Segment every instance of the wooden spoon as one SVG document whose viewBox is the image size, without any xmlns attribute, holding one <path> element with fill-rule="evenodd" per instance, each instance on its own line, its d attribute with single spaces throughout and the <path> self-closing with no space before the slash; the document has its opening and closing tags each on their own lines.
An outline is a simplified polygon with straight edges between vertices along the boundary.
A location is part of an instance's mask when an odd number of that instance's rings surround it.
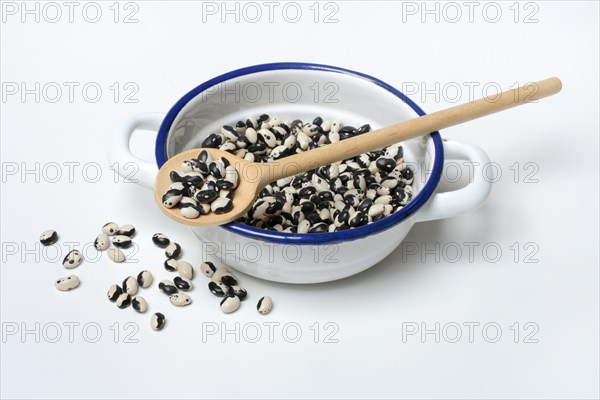
<svg viewBox="0 0 600 400">
<path fill-rule="evenodd" d="M 561 90 L 562 84 L 558 78 L 550 78 L 498 94 L 422 116 L 335 143 L 298 154 L 292 155 L 279 160 L 267 163 L 250 162 L 225 151 L 211 148 L 190 150 L 177 154 L 166 161 L 159 171 L 155 181 L 154 194 L 161 210 L 169 217 L 180 223 L 196 226 L 221 225 L 241 218 L 253 204 L 261 190 L 268 184 L 279 179 L 291 176 L 364 153 L 380 149 L 393 144 L 466 122 L 555 94 Z M 233 192 L 233 209 L 225 214 L 216 214 L 212 212 L 194 219 L 189 219 L 182 216 L 176 207 L 169 209 L 163 206 L 162 197 L 172 183 L 169 172 L 181 170 L 182 161 L 196 158 L 202 150 L 208 150 L 214 159 L 224 157 L 237 169 L 239 176 L 239 185 Z"/>
</svg>

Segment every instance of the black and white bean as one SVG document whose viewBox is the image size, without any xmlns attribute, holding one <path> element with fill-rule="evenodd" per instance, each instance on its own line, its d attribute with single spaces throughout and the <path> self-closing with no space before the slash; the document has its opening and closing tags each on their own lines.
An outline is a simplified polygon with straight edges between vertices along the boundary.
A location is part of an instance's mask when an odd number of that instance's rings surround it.
<svg viewBox="0 0 600 400">
<path fill-rule="evenodd" d="M 237 285 L 238 281 L 236 276 L 230 272 L 226 272 L 220 276 L 220 282 L 228 286 L 232 286 Z"/>
<path fill-rule="evenodd" d="M 112 222 L 108 222 L 110 223 L 106 223 L 101 229 L 102 233 L 106 234 L 107 236 L 111 236 L 115 235 L 119 228 L 119 227 L 116 223 Z"/>
<path fill-rule="evenodd" d="M 171 295 L 177 293 L 178 291 L 177 287 L 175 285 L 172 281 L 168 280 L 163 280 L 159 283 L 158 287 L 160 291 L 167 295 Z"/>
<path fill-rule="evenodd" d="M 131 297 L 128 293 L 123 293 L 116 298 L 116 303 L 117 307 L 123 309 L 129 307 L 131 304 Z"/>
<path fill-rule="evenodd" d="M 80 282 L 79 278 L 75 275 L 71 275 L 63 278 L 60 278 L 55 282 L 55 286 L 58 290 L 63 291 L 69 291 L 79 286 Z"/>
<path fill-rule="evenodd" d="M 181 253 L 181 247 L 178 243 L 172 242 L 166 247 L 165 252 L 166 257 L 171 259 L 176 259 L 180 257 Z"/>
<path fill-rule="evenodd" d="M 132 296 L 136 294 L 138 290 L 139 286 L 136 278 L 132 276 L 128 276 L 130 277 L 125 278 L 122 283 L 122 288 L 123 292 L 128 294 Z"/>
<path fill-rule="evenodd" d="M 179 261 L 178 264 L 177 271 L 181 277 L 191 280 L 193 279 L 193 268 L 191 264 L 185 261 Z"/>
<path fill-rule="evenodd" d="M 224 267 L 218 267 L 214 272 L 211 278 L 213 281 L 218 283 L 222 282 L 221 279 L 224 276 L 231 273 L 228 268 Z"/>
<path fill-rule="evenodd" d="M 161 233 L 155 233 L 152 238 L 153 243 L 157 246 L 161 248 L 166 248 L 170 243 L 170 242 L 169 238 L 165 235 Z"/>
<path fill-rule="evenodd" d="M 153 281 L 153 276 L 151 272 L 147 270 L 142 270 L 137 276 L 137 281 L 139 286 L 143 288 L 147 288 L 150 287 Z"/>
<path fill-rule="evenodd" d="M 184 291 L 188 291 L 192 289 L 192 284 L 190 280 L 180 276 L 176 276 L 173 280 L 173 282 L 178 289 Z"/>
<path fill-rule="evenodd" d="M 67 254 L 63 260 L 63 266 L 68 269 L 76 268 L 77 267 L 81 264 L 83 260 L 83 256 L 79 250 L 73 249 L 75 250 L 72 250 Z"/>
<path fill-rule="evenodd" d="M 117 284 L 113 284 L 109 289 L 107 292 L 107 296 L 108 298 L 111 302 L 115 302 L 117 299 L 123 292 L 122 288 L 118 285 Z"/>
<path fill-rule="evenodd" d="M 131 299 L 131 304 L 134 309 L 135 310 L 140 313 L 144 313 L 146 312 L 148 308 L 146 300 L 141 296 L 136 296 Z"/>
<path fill-rule="evenodd" d="M 125 261 L 125 256 L 124 254 L 120 249 L 116 248 L 109 248 L 107 251 L 108 256 L 113 262 L 117 263 L 121 263 Z"/>
<path fill-rule="evenodd" d="M 212 262 L 203 262 L 200 267 L 201 272 L 207 277 L 211 278 L 214 274 L 216 270 L 216 268 Z"/>
<path fill-rule="evenodd" d="M 264 315 L 268 314 L 271 310 L 273 306 L 272 298 L 268 296 L 264 296 L 258 301 L 257 306 L 257 310 L 259 314 Z"/>
<path fill-rule="evenodd" d="M 41 244 L 45 246 L 49 246 L 57 242 L 58 240 L 58 235 L 56 231 L 51 229 L 44 231 L 40 236 L 40 240 Z"/>
<path fill-rule="evenodd" d="M 211 203 L 211 211 L 215 213 L 216 214 L 223 214 L 228 212 L 232 210 L 233 206 L 233 202 L 231 199 L 227 198 L 223 198 L 219 197 Z"/>
<path fill-rule="evenodd" d="M 243 301 L 247 296 L 247 292 L 246 289 L 238 285 L 234 285 L 230 287 L 230 293 L 236 296 L 241 300 Z"/>
<path fill-rule="evenodd" d="M 170 258 L 168 258 L 164 263 L 164 267 L 167 271 L 172 272 L 177 272 L 179 263 L 177 260 Z"/>
<path fill-rule="evenodd" d="M 115 235 L 112 240 L 112 244 L 117 247 L 119 248 L 123 248 L 125 249 L 131 247 L 132 243 L 132 241 L 130 237 L 125 235 Z"/>
<path fill-rule="evenodd" d="M 226 297 L 223 298 L 220 303 L 220 307 L 223 312 L 227 314 L 236 311 L 240 306 L 240 299 L 235 295 L 231 294 Z"/>
<path fill-rule="evenodd" d="M 229 294 L 230 290 L 230 287 L 220 282 L 211 281 L 208 285 L 209 290 L 216 296 L 219 297 L 223 297 Z"/>
<path fill-rule="evenodd" d="M 152 330 L 157 331 L 162 330 L 166 322 L 166 319 L 163 313 L 158 312 L 153 314 L 150 320 L 150 325 Z"/>
<path fill-rule="evenodd" d="M 169 299 L 172 304 L 176 306 L 186 306 L 192 303 L 191 299 L 187 294 L 183 293 L 177 293 L 170 295 Z"/>
<path fill-rule="evenodd" d="M 94 243 L 94 247 L 99 251 L 103 251 L 107 249 L 110 245 L 110 241 L 109 237 L 105 233 L 101 233 L 95 240 Z"/>
<path fill-rule="evenodd" d="M 134 236 L 136 231 L 134 226 L 130 224 L 127 224 L 120 227 L 119 228 L 115 234 L 116 235 L 122 235 L 127 236 L 131 238 Z"/>
<path fill-rule="evenodd" d="M 163 195 L 162 199 L 163 205 L 167 208 L 173 208 L 179 203 L 183 196 L 183 192 L 181 190 L 175 189 L 170 189 Z"/>
</svg>

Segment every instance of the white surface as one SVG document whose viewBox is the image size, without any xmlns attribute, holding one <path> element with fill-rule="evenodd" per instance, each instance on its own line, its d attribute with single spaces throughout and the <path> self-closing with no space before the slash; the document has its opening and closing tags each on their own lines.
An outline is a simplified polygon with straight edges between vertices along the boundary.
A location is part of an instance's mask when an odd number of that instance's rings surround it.
<svg viewBox="0 0 600 400">
<path fill-rule="evenodd" d="M 114 23 L 110 3 L 101 3 L 103 17 L 96 25 L 85 21 L 77 7 L 72 24 L 65 18 L 55 24 L 3 14 L 0 45 L 2 82 L 28 83 L 97 82 L 104 91 L 98 103 L 88 103 L 77 89 L 72 103 L 65 88 L 62 100 L 10 97 L 1 100 L 1 152 L 3 173 L 13 166 L 32 168 L 38 163 L 51 179 L 51 162 L 79 162 L 71 184 L 66 166 L 58 184 L 33 176 L 7 176 L 2 185 L 2 220 L 1 315 L 3 331 L 15 326 L 41 330 L 39 344 L 33 334 L 6 336 L 1 344 L 1 396 L 8 398 L 129 397 L 136 398 L 327 397 L 598 398 L 598 203 L 598 3 L 552 1 L 518 5 L 520 21 L 537 7 L 537 23 L 515 23 L 512 2 L 498 3 L 504 14 L 495 25 L 485 21 L 478 7 L 469 23 L 466 6 L 462 5 L 463 19 L 456 23 L 403 14 L 401 3 L 338 2 L 337 24 L 314 23 L 310 3 L 303 4 L 303 20 L 291 25 L 276 12 L 274 22 L 248 23 L 203 16 L 201 2 L 138 2 L 137 24 Z M 119 310 L 104 297 L 108 286 L 144 268 L 152 269 L 159 280 L 171 274 L 162 271 L 163 255 L 150 241 L 151 234 L 160 230 L 184 246 L 184 258 L 198 265 L 202 250 L 188 230 L 162 217 L 145 189 L 115 180 L 106 160 L 106 137 L 127 117 L 142 111 L 165 111 L 184 93 L 204 80 L 240 66 L 283 60 L 319 62 L 364 71 L 404 90 L 416 87 L 463 88 L 462 102 L 469 100 L 468 85 L 478 84 L 473 93 L 478 97 L 484 84 L 494 82 L 505 88 L 554 75 L 563 79 L 564 91 L 552 99 L 441 132 L 445 136 L 480 144 L 503 171 L 486 206 L 466 216 L 416 225 L 400 248 L 377 266 L 357 276 L 331 284 L 292 286 L 241 277 L 251 297 L 237 313 L 223 316 L 200 276 L 196 278 L 192 306 L 176 309 L 155 289 L 142 291 L 150 305 L 148 315 L 137 315 L 132 309 Z M 59 231 L 62 250 L 68 241 L 92 242 L 103 222 L 133 223 L 138 229 L 139 262 L 122 265 L 89 260 L 73 271 L 24 250 L 34 248 L 39 234 L 49 226 Z M 232 335 L 202 337 L 203 327 L 225 324 L 232 330 L 238 322 L 252 335 L 252 322 L 262 325 L 263 338 L 256 344 Z M 139 88 L 137 103 L 114 102 L 110 86 L 117 81 L 122 86 L 133 81 Z M 402 337 L 407 328 L 423 323 L 448 327 L 437 344 L 433 335 Z M 411 96 L 429 112 L 452 104 L 453 94 L 421 97 L 421 91 Z M 57 293 L 52 280 L 74 272 L 81 277 L 82 285 L 71 293 Z M 273 296 L 275 307 L 270 315 L 260 318 L 253 306 L 262 294 Z M 103 175 L 96 184 L 82 178 L 81 165 L 98 162 Z M 503 334 L 497 343 L 487 343 L 480 330 L 485 323 L 499 324 Z M 150 313 L 161 309 L 169 320 L 162 333 L 149 330 Z M 281 330 L 285 323 L 298 323 L 304 334 L 297 343 L 288 343 Z M 150 160 L 153 152 L 150 136 L 141 134 L 131 145 Z M 86 323 L 98 324 L 103 334 L 97 343 L 88 343 L 80 329 Z M 138 324 L 137 343 L 124 343 L 125 323 Z M 527 162 L 537 164 L 536 183 L 524 183 Z M 326 322 L 337 324 L 336 343 L 325 343 Z M 435 254 L 406 255 L 414 248 L 433 249 L 444 249 L 437 263 Z M 495 258 L 492 242 L 503 250 L 496 263 L 486 261 L 480 250 L 488 244 L 488 259 Z M 453 322 L 463 326 L 463 337 L 453 344 Z M 269 343 L 267 321 L 281 324 Z M 524 335 L 537 327 L 536 343 L 525 343 Z M 321 335 L 315 344 L 310 328 L 318 321 Z M 54 324 L 62 325 L 62 337 L 53 344 Z M 536 263 L 523 263 L 526 255 L 537 248 Z M 79 322 L 71 344 L 66 325 Z M 478 323 L 471 343 L 465 323 Z M 516 263 L 510 246 L 517 241 L 521 249 Z M 119 323 L 120 338 L 114 343 L 112 324 Z M 478 242 L 471 262 L 468 252 L 469 242 Z M 514 163 L 521 165 L 518 183 L 514 183 Z M 452 247 L 455 242 L 463 251 L 457 262 Z M 512 327 L 517 322 L 521 334 L 515 344 Z M 17 255 L 8 255 L 10 243 L 16 243 Z"/>
</svg>

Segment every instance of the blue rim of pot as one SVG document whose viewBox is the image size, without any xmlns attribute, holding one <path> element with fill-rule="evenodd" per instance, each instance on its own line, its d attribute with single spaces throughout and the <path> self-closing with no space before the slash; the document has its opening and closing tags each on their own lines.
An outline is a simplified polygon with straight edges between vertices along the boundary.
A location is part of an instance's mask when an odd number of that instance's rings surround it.
<svg viewBox="0 0 600 400">
<path fill-rule="evenodd" d="M 253 227 L 239 222 L 233 222 L 220 227 L 234 233 L 257 240 L 283 244 L 314 245 L 332 244 L 360 239 L 386 230 L 405 220 L 423 206 L 435 191 L 441 177 L 444 159 L 442 139 L 439 132 L 434 132 L 429 135 L 433 141 L 435 154 L 431 175 L 422 189 L 404 208 L 378 221 L 359 227 L 338 232 L 302 234 L 280 232 Z M 286 62 L 255 65 L 231 71 L 204 82 L 183 96 L 169 111 L 162 123 L 157 136 L 156 145 L 156 160 L 159 168 L 166 162 L 167 158 L 166 144 L 169 131 L 176 117 L 186 104 L 205 90 L 221 83 L 241 76 L 268 71 L 279 70 L 312 70 L 332 72 L 351 75 L 367 80 L 387 90 L 402 100 L 420 116 L 425 115 L 424 111 L 409 98 L 401 92 L 390 85 L 374 77 L 358 72 L 342 68 L 327 65 L 307 63 Z"/>
</svg>

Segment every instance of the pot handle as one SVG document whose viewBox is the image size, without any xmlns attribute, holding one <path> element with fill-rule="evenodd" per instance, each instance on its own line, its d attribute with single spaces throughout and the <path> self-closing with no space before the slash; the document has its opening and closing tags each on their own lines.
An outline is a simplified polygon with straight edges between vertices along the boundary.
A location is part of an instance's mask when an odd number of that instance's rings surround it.
<svg viewBox="0 0 600 400">
<path fill-rule="evenodd" d="M 118 174 L 128 181 L 138 183 L 147 188 L 152 189 L 158 169 L 155 164 L 139 159 L 131 153 L 129 144 L 131 136 L 136 129 L 146 129 L 158 132 L 165 114 L 157 113 L 142 113 L 131 117 L 122 123 L 116 130 L 111 137 L 108 148 L 108 158 L 111 168 L 115 169 Z"/>
<path fill-rule="evenodd" d="M 466 160 L 472 163 L 473 167 L 471 181 L 466 187 L 454 191 L 437 193 L 433 194 L 429 200 L 415 216 L 417 222 L 429 221 L 451 217 L 473 210 L 481 206 L 485 202 L 491 191 L 492 183 L 486 179 L 484 173 L 486 167 L 490 161 L 488 155 L 480 148 L 474 145 L 452 140 L 444 140 L 443 144 L 444 148 L 444 159 Z"/>
</svg>

